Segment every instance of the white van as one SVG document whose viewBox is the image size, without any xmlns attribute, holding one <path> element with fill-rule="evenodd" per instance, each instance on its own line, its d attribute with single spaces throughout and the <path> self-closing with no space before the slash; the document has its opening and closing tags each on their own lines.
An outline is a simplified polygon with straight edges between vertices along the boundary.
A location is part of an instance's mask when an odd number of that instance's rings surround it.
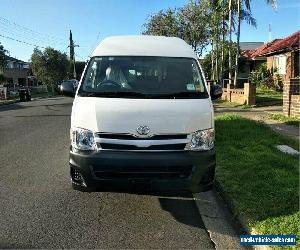
<svg viewBox="0 0 300 250">
<path fill-rule="evenodd" d="M 90 190 L 97 186 L 104 187 L 113 183 L 128 185 L 138 182 L 148 183 L 154 188 L 190 190 L 196 192 L 210 189 L 214 180 L 215 164 L 215 153 L 214 142 L 215 138 L 213 106 L 211 100 L 221 96 L 223 90 L 217 85 L 213 86 L 210 95 L 196 54 L 186 42 L 179 38 L 154 36 L 117 36 L 104 39 L 96 48 L 86 66 L 78 87 L 76 91 L 72 109 L 70 134 L 71 142 L 69 163 L 72 183 L 73 188 L 79 190 Z M 66 83 L 63 87 L 64 94 L 69 95 L 74 94 L 74 88 Z"/>
</svg>

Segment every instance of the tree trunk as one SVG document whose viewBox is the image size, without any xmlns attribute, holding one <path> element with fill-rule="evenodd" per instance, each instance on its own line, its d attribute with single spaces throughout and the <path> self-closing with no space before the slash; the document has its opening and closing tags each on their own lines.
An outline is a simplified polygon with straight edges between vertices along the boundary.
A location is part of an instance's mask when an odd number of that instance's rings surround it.
<svg viewBox="0 0 300 250">
<path fill-rule="evenodd" d="M 216 28 L 215 50 L 215 78 L 218 83 L 219 81 L 219 64 L 218 60 L 219 54 L 219 42 L 218 25 Z"/>
<path fill-rule="evenodd" d="M 229 0 L 228 5 L 229 3 L 229 32 L 228 30 L 229 34 L 229 46 L 228 50 L 229 60 L 228 68 L 229 66 L 229 84 L 233 83 L 232 82 L 232 69 L 231 71 L 232 65 L 232 57 L 231 53 L 232 45 L 232 0 Z"/>
<path fill-rule="evenodd" d="M 215 77 L 214 72 L 215 72 L 214 69 L 214 46 L 213 39 L 211 43 L 212 48 L 211 57 L 211 80 L 214 80 Z"/>
<path fill-rule="evenodd" d="M 241 12 L 240 10 L 241 0 L 238 0 L 238 14 L 237 18 L 238 18 L 237 37 L 237 45 L 236 50 L 235 65 L 234 80 L 234 84 L 235 88 L 237 87 L 237 83 L 238 67 L 238 63 L 240 52 L 239 48 L 240 40 L 240 33 L 241 17 Z"/>
<path fill-rule="evenodd" d="M 224 5 L 224 1 L 223 1 L 222 18 L 222 37 L 221 50 L 221 54 L 220 71 L 220 78 L 219 76 L 221 83 L 221 84 L 224 88 L 223 84 L 224 64 L 223 66 L 224 62 L 224 51 L 225 35 L 225 22 Z"/>
</svg>

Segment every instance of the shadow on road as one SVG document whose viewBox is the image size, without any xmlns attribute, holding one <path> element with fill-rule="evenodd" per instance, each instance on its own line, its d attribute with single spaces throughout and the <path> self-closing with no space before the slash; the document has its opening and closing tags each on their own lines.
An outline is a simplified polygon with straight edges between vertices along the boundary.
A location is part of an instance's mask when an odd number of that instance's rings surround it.
<svg viewBox="0 0 300 250">
<path fill-rule="evenodd" d="M 49 114 L 45 115 L 27 115 L 29 116 L 24 115 L 23 117 L 23 115 L 17 116 L 13 116 L 19 118 L 24 118 L 28 117 L 26 118 L 39 117 L 70 117 L 70 114 Z"/>
<path fill-rule="evenodd" d="M 1 105 L 0 108 L 0 112 L 2 111 L 6 111 L 15 110 L 27 108 L 24 106 L 20 104 L 22 103 L 12 103 L 14 104 Z"/>
<path fill-rule="evenodd" d="M 168 197 L 163 197 L 159 198 L 159 201 L 162 209 L 170 213 L 178 222 L 195 227 L 201 228 L 205 228 L 197 207 L 195 202 L 191 194 L 189 194 L 187 198 L 180 197 L 176 198 Z"/>
<path fill-rule="evenodd" d="M 157 197 L 161 207 L 163 210 L 169 212 L 178 222 L 195 227 L 205 229 L 205 228 L 194 199 L 192 193 L 186 191 L 168 190 L 160 190 L 156 188 L 155 190 L 151 189 L 151 185 L 139 183 L 137 184 L 133 184 L 126 187 L 121 187 L 117 185 L 111 185 L 104 188 L 97 188 L 96 192 L 107 192 L 124 193 L 147 196 Z"/>
</svg>

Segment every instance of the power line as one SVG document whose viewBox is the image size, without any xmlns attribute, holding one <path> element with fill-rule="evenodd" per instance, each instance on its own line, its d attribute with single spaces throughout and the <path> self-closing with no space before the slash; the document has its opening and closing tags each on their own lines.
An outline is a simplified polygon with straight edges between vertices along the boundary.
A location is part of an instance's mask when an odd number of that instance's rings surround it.
<svg viewBox="0 0 300 250">
<path fill-rule="evenodd" d="M 75 56 L 80 58 L 84 60 L 87 58 L 82 57 L 84 56 L 79 55 L 76 53 L 75 52 Z"/>
<path fill-rule="evenodd" d="M 36 47 L 45 48 L 47 47 L 45 47 L 34 44 L 26 42 L 21 40 L 15 39 L 11 37 L 10 37 L 0 34 L 1 37 L 9 39 L 17 42 L 32 46 Z"/>
<path fill-rule="evenodd" d="M 68 40 L 57 37 L 49 35 L 43 34 L 18 24 L 5 18 L 0 16 L 0 29 L 2 34 L 0 34 L 1 37 L 27 45 L 42 48 L 44 49 L 49 46 L 56 47 L 60 44 L 66 45 Z M 78 47 L 88 53 L 87 49 L 81 48 L 73 43 L 74 47 Z M 82 55 L 74 54 L 78 57 L 85 60 L 85 57 L 81 56 Z M 67 53 L 66 49 L 64 49 L 63 53 Z M 97 38 L 97 40 L 99 36 L 99 32 Z"/>
<path fill-rule="evenodd" d="M 54 40 L 59 41 L 66 41 L 66 39 L 63 39 L 55 36 L 43 34 L 39 32 L 35 31 L 24 26 L 18 24 L 0 16 L 0 23 L 1 23 L 6 26 L 14 26 L 14 29 L 17 29 L 26 34 L 38 36 L 43 37 L 43 39 L 54 41 Z"/>
<path fill-rule="evenodd" d="M 0 30 L 2 31 L 2 35 L 12 37 L 15 39 L 24 40 L 22 41 L 26 40 L 26 42 L 36 44 L 50 45 L 57 46 L 57 44 L 54 40 L 53 42 L 41 40 L 40 38 L 34 37 L 30 35 L 26 36 L 26 35 L 24 36 L 23 34 L 19 34 L 6 28 L 1 27 L 1 24 L 0 26 Z"/>
</svg>

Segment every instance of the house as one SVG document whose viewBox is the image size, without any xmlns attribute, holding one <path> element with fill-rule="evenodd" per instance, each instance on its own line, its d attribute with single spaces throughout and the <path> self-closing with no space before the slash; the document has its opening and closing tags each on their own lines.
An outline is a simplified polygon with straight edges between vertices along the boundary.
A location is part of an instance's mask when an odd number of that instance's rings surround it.
<svg viewBox="0 0 300 250">
<path fill-rule="evenodd" d="M 241 42 L 240 44 L 240 48 L 241 54 L 239 62 L 239 67 L 238 78 L 242 77 L 247 78 L 248 78 L 251 71 L 254 70 L 259 67 L 261 63 L 266 62 L 266 57 L 259 57 L 255 58 L 251 57 L 252 53 L 258 48 L 264 45 L 264 43 L 262 42 Z"/>
<path fill-rule="evenodd" d="M 300 30 L 283 39 L 276 39 L 269 43 L 263 45 L 254 50 L 248 52 L 248 56 L 253 60 L 257 60 L 259 58 L 266 58 L 267 62 L 267 66 L 270 71 L 275 75 L 279 75 L 284 82 L 292 78 L 299 77 L 299 50 Z"/>
<path fill-rule="evenodd" d="M 238 77 L 237 75 L 238 82 L 238 86 L 243 86 L 243 83 L 248 82 L 249 78 L 250 72 L 258 68 L 261 64 L 267 60 L 266 57 L 262 57 L 252 58 L 251 55 L 256 49 L 264 45 L 264 43 L 262 42 L 242 42 L 241 41 L 240 46 L 241 55 L 239 59 L 238 70 Z"/>
<path fill-rule="evenodd" d="M 9 87 L 24 86 L 36 86 L 37 84 L 36 80 L 35 80 L 31 74 L 30 64 L 21 60 L 8 56 L 6 56 L 7 65 L 6 66 L 3 72 L 3 74 L 5 78 L 4 84 Z"/>
<path fill-rule="evenodd" d="M 30 64 L 25 62 L 9 56 L 6 57 L 7 63 L 6 67 L 4 70 L 4 76 L 6 79 L 6 83 L 11 84 L 17 85 L 21 85 L 26 86 L 28 82 L 29 65 Z"/>
</svg>

